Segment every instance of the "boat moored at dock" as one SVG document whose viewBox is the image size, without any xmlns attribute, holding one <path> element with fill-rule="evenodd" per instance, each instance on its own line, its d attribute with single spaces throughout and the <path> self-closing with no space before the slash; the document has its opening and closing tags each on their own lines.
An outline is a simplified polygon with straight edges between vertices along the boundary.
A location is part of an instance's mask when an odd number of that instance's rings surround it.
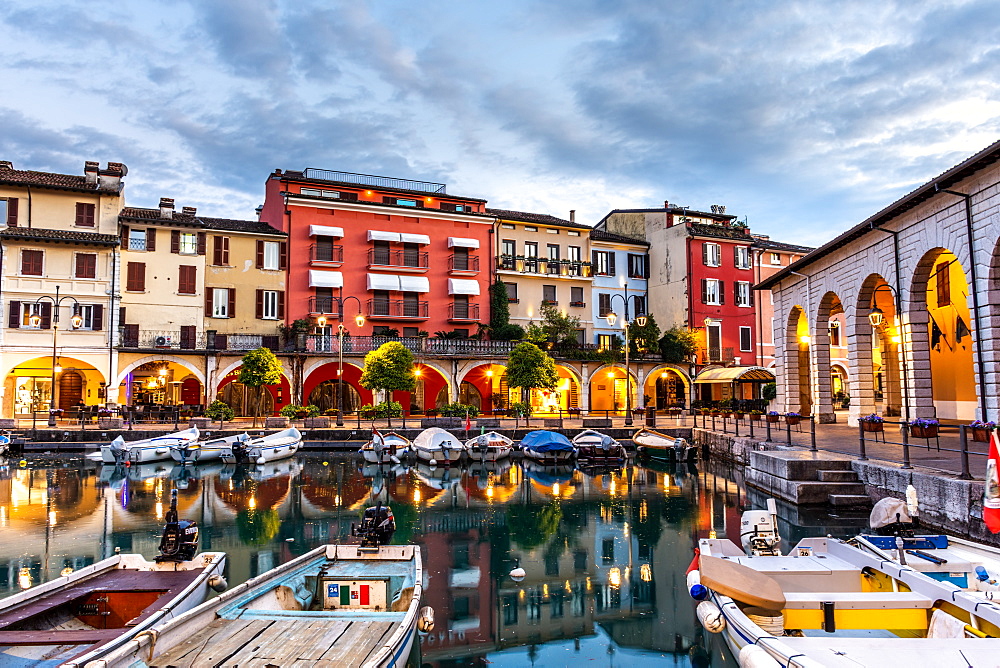
<svg viewBox="0 0 1000 668">
<path fill-rule="evenodd" d="M 222 461 L 228 464 L 261 464 L 287 458 L 293 456 L 301 446 L 302 436 L 298 429 L 294 427 L 257 438 L 234 442 L 228 446 L 223 447 L 221 455 Z"/>
<path fill-rule="evenodd" d="M 603 466 L 621 464 L 627 460 L 627 451 L 618 441 L 603 433 L 588 429 L 581 432 L 572 439 L 572 444 L 577 450 L 577 466 Z"/>
<path fill-rule="evenodd" d="M 465 451 L 464 445 L 451 433 L 439 427 L 431 427 L 422 431 L 412 442 L 412 446 L 418 458 L 432 464 L 448 464 L 457 462 Z"/>
<path fill-rule="evenodd" d="M 560 464 L 572 461 L 576 454 L 576 449 L 570 440 L 561 433 L 544 430 L 537 430 L 529 433 L 521 440 L 520 446 L 526 457 L 545 463 Z"/>
<path fill-rule="evenodd" d="M 101 461 L 106 464 L 112 464 L 128 462 L 132 464 L 138 464 L 171 459 L 171 448 L 191 444 L 198 440 L 200 434 L 196 426 L 188 429 L 165 435 L 134 441 L 125 441 L 121 435 L 101 447 Z"/>
<path fill-rule="evenodd" d="M 471 459 L 479 461 L 496 461 L 509 457 L 513 446 L 513 440 L 495 431 L 490 431 L 465 441 L 465 446 Z"/>
<path fill-rule="evenodd" d="M 181 464 L 195 464 L 221 460 L 223 452 L 230 449 L 234 443 L 244 443 L 250 440 L 249 434 L 245 433 L 176 445 L 171 448 L 169 454 L 172 459 Z"/>
</svg>

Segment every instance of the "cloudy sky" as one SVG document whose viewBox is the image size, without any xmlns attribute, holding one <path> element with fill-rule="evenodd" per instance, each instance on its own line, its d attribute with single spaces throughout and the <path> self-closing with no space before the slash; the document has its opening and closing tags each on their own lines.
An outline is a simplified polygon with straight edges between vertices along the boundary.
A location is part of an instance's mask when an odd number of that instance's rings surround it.
<svg viewBox="0 0 1000 668">
<path fill-rule="evenodd" d="M 152 207 L 162 195 L 209 215 L 252 218 L 270 170 L 315 167 L 445 182 L 452 194 L 483 197 L 494 207 L 543 212 L 594 224 L 610 209 L 661 206 L 664 200 L 700 210 L 722 203 L 758 231 L 789 242 L 819 244 L 1000 137 L 1000 14 L 994 1 L 864 2 L 559 0 L 377 2 L 210 0 L 187 2 L 5 0 L 0 6 L 0 157 L 26 169 L 81 173 L 84 160 L 126 162 L 129 204 Z"/>
</svg>

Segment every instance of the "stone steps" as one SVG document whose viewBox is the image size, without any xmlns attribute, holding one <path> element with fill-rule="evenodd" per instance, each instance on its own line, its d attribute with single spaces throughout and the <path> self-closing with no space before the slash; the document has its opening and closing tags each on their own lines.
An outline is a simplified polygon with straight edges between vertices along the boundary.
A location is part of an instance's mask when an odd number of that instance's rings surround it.
<svg viewBox="0 0 1000 668">
<path fill-rule="evenodd" d="M 828 497 L 828 503 L 835 507 L 867 507 L 872 505 L 871 499 L 866 494 L 830 494 Z"/>
<path fill-rule="evenodd" d="M 817 470 L 817 477 L 820 482 L 858 482 L 858 478 L 856 474 L 853 470 Z"/>
</svg>

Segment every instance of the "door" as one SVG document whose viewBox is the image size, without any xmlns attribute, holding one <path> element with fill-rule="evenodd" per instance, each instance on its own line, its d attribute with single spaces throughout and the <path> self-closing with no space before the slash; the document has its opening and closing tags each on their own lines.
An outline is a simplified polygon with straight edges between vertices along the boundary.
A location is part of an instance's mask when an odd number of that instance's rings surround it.
<svg viewBox="0 0 1000 668">
<path fill-rule="evenodd" d="M 82 375 L 75 371 L 64 371 L 59 379 L 58 384 L 59 389 L 58 406 L 60 409 L 67 410 L 82 404 L 83 394 L 83 380 Z"/>
</svg>

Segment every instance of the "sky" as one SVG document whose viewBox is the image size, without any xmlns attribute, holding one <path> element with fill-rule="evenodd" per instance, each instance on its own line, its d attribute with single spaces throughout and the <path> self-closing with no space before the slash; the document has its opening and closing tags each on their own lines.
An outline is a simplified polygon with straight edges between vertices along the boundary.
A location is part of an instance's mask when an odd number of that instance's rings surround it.
<svg viewBox="0 0 1000 668">
<path fill-rule="evenodd" d="M 321 168 L 446 183 L 450 194 L 484 198 L 491 207 L 545 213 L 593 225 L 614 208 L 662 207 L 664 201 L 702 211 L 721 203 L 758 233 L 792 243 L 819 245 L 1000 138 L 1000 9 L 994 1 L 906 2 L 703 0 L 696 2 L 612 0 L 465 2 L 198 0 L 190 2 L 5 0 L 0 6 L 0 155 L 18 168 L 81 174 L 85 160 L 124 162 L 128 167 L 126 198 L 131 206 L 156 206 L 162 196 L 209 216 L 254 219 L 266 177 L 275 169 Z"/>
</svg>

